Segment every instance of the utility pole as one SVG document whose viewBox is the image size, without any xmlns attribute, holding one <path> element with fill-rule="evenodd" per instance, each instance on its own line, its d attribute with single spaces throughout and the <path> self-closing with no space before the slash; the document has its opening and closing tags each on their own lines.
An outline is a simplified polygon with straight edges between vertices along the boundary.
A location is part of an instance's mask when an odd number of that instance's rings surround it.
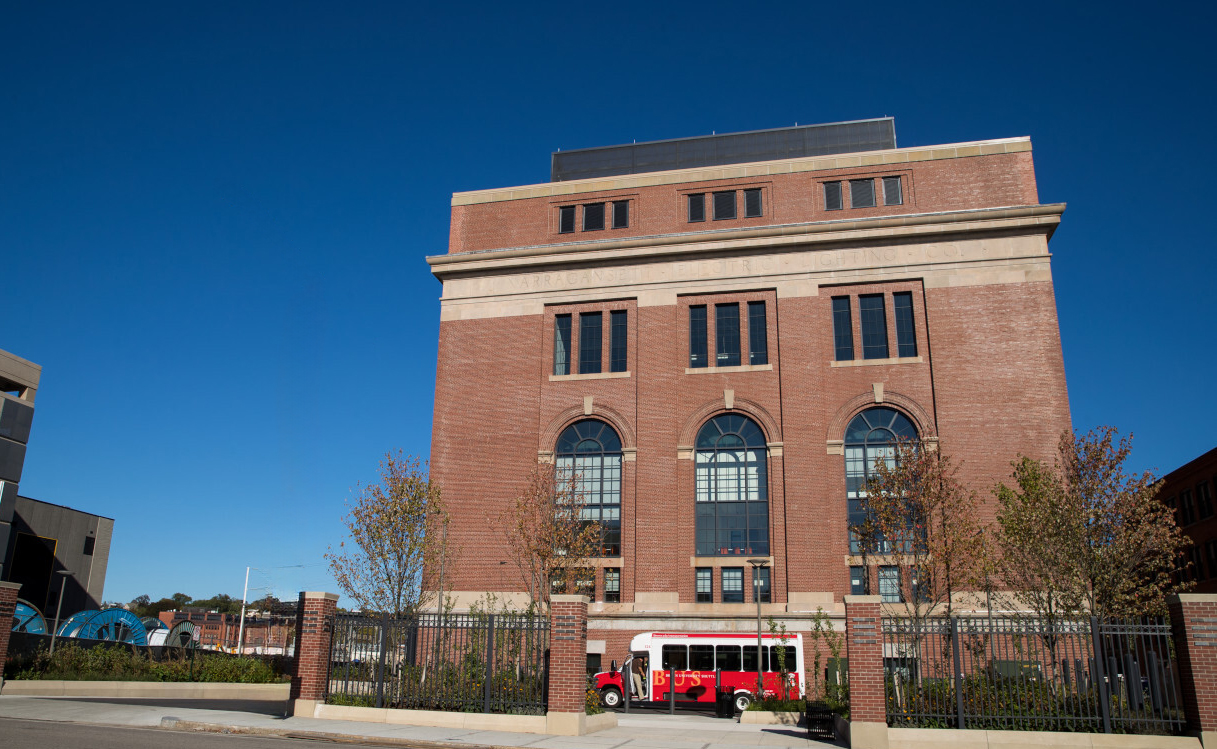
<svg viewBox="0 0 1217 749">
<path fill-rule="evenodd" d="M 56 612 L 54 629 L 52 631 L 52 636 L 49 651 L 52 655 L 55 648 L 57 632 L 59 628 L 62 605 L 67 578 L 74 575 L 74 573 L 65 569 L 56 572 L 60 577 L 61 581 L 60 592 Z"/>
<path fill-rule="evenodd" d="M 761 581 L 759 571 L 768 567 L 768 559 L 749 559 L 748 563 L 752 566 L 753 576 L 753 593 L 757 609 L 757 671 L 758 675 L 756 699 L 759 701 L 764 699 L 763 682 L 763 654 L 761 620 Z"/>
<path fill-rule="evenodd" d="M 241 656 L 243 649 L 243 636 L 245 620 L 246 606 L 250 568 L 251 567 L 247 566 L 241 606 L 240 619 L 237 647 L 237 654 Z"/>
</svg>

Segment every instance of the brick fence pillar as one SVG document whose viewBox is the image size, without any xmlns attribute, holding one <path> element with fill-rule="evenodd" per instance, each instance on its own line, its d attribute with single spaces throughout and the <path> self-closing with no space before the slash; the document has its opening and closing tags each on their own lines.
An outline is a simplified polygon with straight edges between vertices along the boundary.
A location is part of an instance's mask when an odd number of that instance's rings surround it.
<svg viewBox="0 0 1217 749">
<path fill-rule="evenodd" d="M 587 615 L 589 599 L 581 595 L 552 595 L 550 601 L 550 653 L 548 679 L 548 695 L 547 733 L 561 735 L 582 735 L 586 732 L 586 683 Z"/>
<path fill-rule="evenodd" d="M 1217 594 L 1180 594 L 1168 597 L 1168 606 L 1176 648 L 1183 702 L 1189 728 L 1200 736 L 1203 747 L 1217 747 Z"/>
<path fill-rule="evenodd" d="M 881 611 L 881 598 L 877 596 L 863 596 L 845 595 L 850 714 L 850 746 L 855 749 L 887 749 L 888 745 Z"/>
<path fill-rule="evenodd" d="M 5 582 L 0 582 L 0 685 L 3 685 L 3 673 L 6 662 L 14 613 L 20 584 Z"/>
<path fill-rule="evenodd" d="M 330 661 L 330 650 L 334 616 L 339 596 L 333 593 L 315 592 L 301 592 L 299 599 L 296 627 L 295 654 L 291 685 L 292 710 L 294 714 L 312 717 L 316 706 L 325 699 Z"/>
</svg>

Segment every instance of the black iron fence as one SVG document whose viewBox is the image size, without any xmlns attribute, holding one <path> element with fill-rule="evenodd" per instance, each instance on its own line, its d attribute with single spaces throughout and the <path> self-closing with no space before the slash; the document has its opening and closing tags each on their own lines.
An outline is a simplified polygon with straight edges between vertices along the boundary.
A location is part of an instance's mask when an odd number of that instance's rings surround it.
<svg viewBox="0 0 1217 749">
<path fill-rule="evenodd" d="M 334 621 L 327 695 L 330 704 L 489 713 L 544 714 L 547 701 L 547 651 L 549 643 L 548 617 L 524 614 L 421 614 L 397 618 L 385 615 L 337 614 Z"/>
<path fill-rule="evenodd" d="M 1185 721 L 1169 624 L 1161 619 L 1103 620 L 1094 617 L 1047 620 L 1037 618 L 979 616 L 917 619 L 884 617 L 883 628 L 888 723 L 895 727 L 967 728 L 1153 734 L 1178 734 L 1184 729 Z"/>
</svg>

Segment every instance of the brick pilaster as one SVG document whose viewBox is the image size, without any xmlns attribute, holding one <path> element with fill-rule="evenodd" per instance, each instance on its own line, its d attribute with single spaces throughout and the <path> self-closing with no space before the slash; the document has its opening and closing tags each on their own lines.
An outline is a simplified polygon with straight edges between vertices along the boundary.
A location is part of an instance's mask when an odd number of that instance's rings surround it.
<svg viewBox="0 0 1217 749">
<path fill-rule="evenodd" d="M 588 597 L 579 595 L 553 595 L 550 601 L 550 635 L 549 696 L 548 711 L 552 713 L 586 713 L 586 662 Z"/>
<path fill-rule="evenodd" d="M 0 683 L 3 683 L 3 674 L 6 661 L 11 631 L 11 623 L 13 619 L 20 584 L 5 582 L 0 582 Z"/>
<path fill-rule="evenodd" d="M 1176 648 L 1183 702 L 1190 730 L 1199 733 L 1206 748 L 1217 743 L 1217 594 L 1180 594 L 1168 597 L 1168 606 Z"/>
<path fill-rule="evenodd" d="M 291 698 L 312 703 L 324 701 L 326 695 L 333 621 L 339 596 L 333 593 L 313 592 L 301 592 L 299 600 L 296 628 L 296 648 L 291 687 Z"/>
<path fill-rule="evenodd" d="M 846 632 L 850 704 L 851 748 L 887 749 L 886 707 L 881 612 L 881 598 L 877 596 L 858 596 L 848 595 L 844 597 L 846 612 Z"/>
</svg>

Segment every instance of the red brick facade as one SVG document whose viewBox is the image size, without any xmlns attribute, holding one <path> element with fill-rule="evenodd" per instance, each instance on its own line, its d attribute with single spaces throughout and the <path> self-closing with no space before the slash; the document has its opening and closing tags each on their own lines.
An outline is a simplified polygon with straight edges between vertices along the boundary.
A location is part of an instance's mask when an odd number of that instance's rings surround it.
<svg viewBox="0 0 1217 749">
<path fill-rule="evenodd" d="M 559 595 L 552 598 L 550 608 L 550 646 L 548 711 L 553 712 L 582 713 L 585 709 L 586 689 L 585 658 L 588 632 L 587 627 L 588 602 L 585 596 Z"/>
<path fill-rule="evenodd" d="M 880 596 L 848 596 L 845 601 L 850 700 L 850 719 L 855 722 L 886 723 L 886 705 L 881 617 L 882 613 Z"/>
<path fill-rule="evenodd" d="M 1203 733 L 1217 732 L 1217 595 L 1182 594 L 1168 598 L 1168 606 L 1175 642 L 1184 707 L 1188 719 L 1189 729 Z"/>
<path fill-rule="evenodd" d="M 1064 207 L 1038 203 L 1029 140 L 1019 139 L 842 157 L 627 176 L 455 195 L 449 253 L 428 259 L 443 284 L 431 464 L 453 516 L 449 539 L 459 551 L 445 582 L 462 607 L 482 592 L 523 591 L 497 520 L 538 459 L 552 460 L 558 434 L 582 418 L 611 424 L 622 442 L 621 556 L 600 560 L 590 617 L 590 643 L 619 661 L 635 632 L 657 629 L 754 629 L 755 609 L 744 554 L 698 556 L 695 545 L 695 437 L 705 422 L 724 412 L 746 416 L 759 426 L 766 441 L 772 598 L 764 613 L 783 617 L 795 632 L 819 606 L 839 617 L 850 589 L 843 433 L 854 415 L 879 405 L 906 415 L 923 439 L 936 440 L 961 464 L 961 475 L 986 498 L 1018 454 L 1049 459 L 1070 418 L 1047 243 Z M 741 367 L 690 368 L 690 306 L 707 305 L 708 350 L 713 364 L 716 346 L 714 304 L 740 303 Z M 579 313 L 603 311 L 602 374 L 554 376 L 555 316 L 572 314 L 571 358 L 579 352 Z M 904 201 L 897 205 L 826 211 L 822 184 L 829 181 L 900 176 Z M 685 208 L 689 192 L 762 189 L 763 216 L 690 224 Z M 559 234 L 559 207 L 613 199 L 631 201 L 629 228 Z M 889 358 L 864 360 L 859 295 L 884 297 Z M 835 362 L 832 297 L 850 298 L 855 360 Z M 767 364 L 748 367 L 747 302 L 765 302 Z M 627 311 L 627 372 L 609 373 L 608 312 Z M 894 293 L 911 293 L 916 356 L 898 357 Z M 723 603 L 721 569 L 744 567 L 744 603 Z M 695 568 L 713 568 L 713 603 L 696 603 Z M 620 602 L 604 603 L 604 568 L 620 569 Z"/>
<path fill-rule="evenodd" d="M 1192 592 L 1201 593 L 1217 593 L 1217 447 L 1164 476 L 1160 484 L 1158 497 L 1174 510 L 1177 525 L 1191 541 L 1180 562 L 1180 574 L 1184 579 L 1196 582 Z"/>
<path fill-rule="evenodd" d="M 334 616 L 339 595 L 330 593 L 303 592 L 300 596 L 300 603 L 295 640 L 297 644 L 296 655 L 291 683 L 291 699 L 321 701 L 325 699 Z"/>
</svg>

